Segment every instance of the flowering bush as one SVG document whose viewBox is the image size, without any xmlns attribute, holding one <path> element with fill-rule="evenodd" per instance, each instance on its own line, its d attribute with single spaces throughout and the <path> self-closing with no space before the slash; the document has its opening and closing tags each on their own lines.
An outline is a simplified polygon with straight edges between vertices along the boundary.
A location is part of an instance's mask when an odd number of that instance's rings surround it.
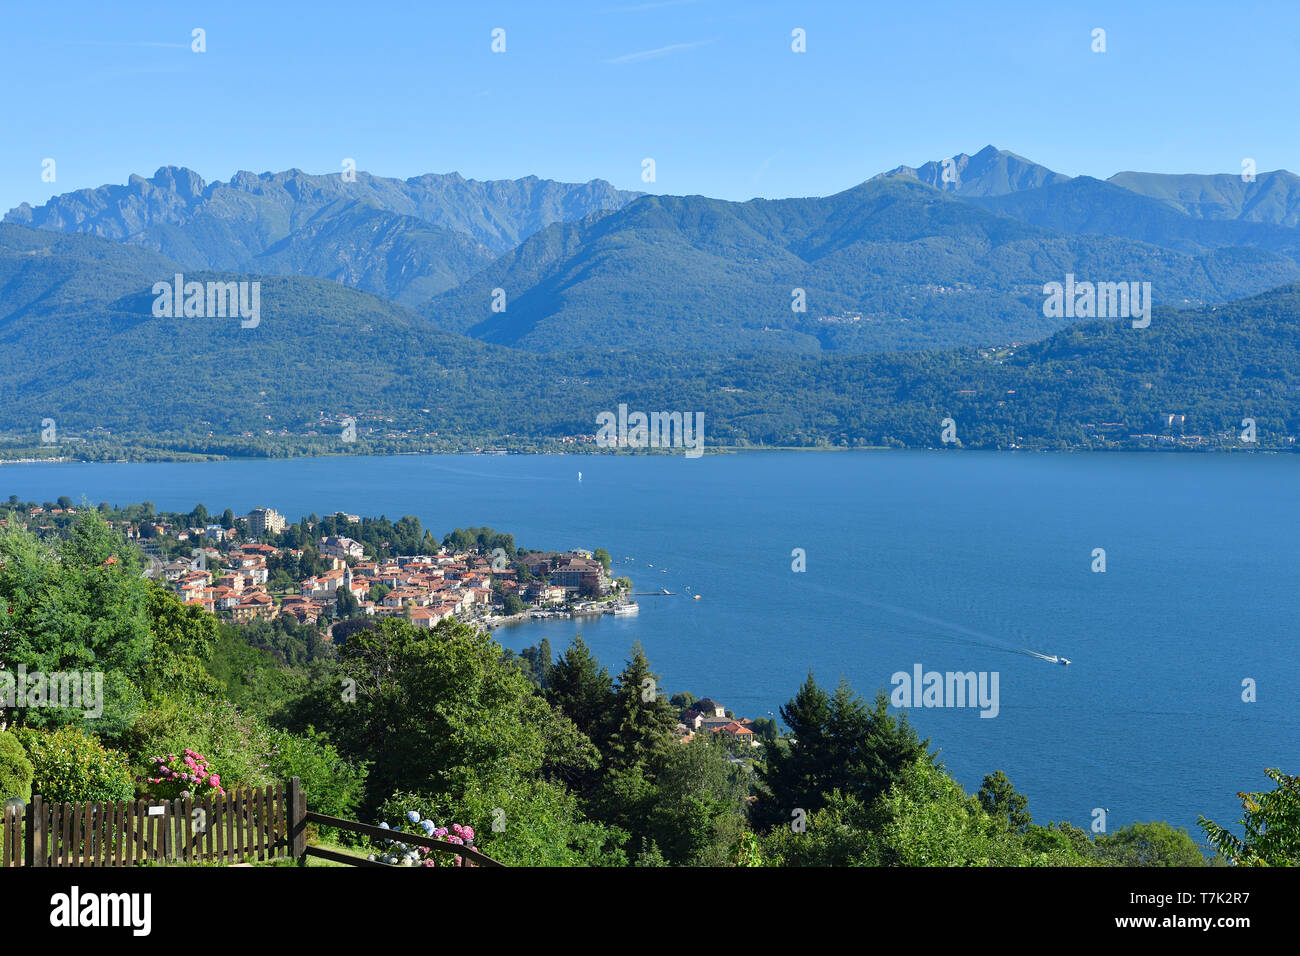
<svg viewBox="0 0 1300 956">
<path fill-rule="evenodd" d="M 150 758 L 150 763 L 154 765 L 157 776 L 147 778 L 149 783 L 155 786 L 155 791 L 161 798 L 190 797 L 199 800 L 214 794 L 224 796 L 226 791 L 222 788 L 220 776 L 210 771 L 207 759 L 197 751 L 187 749 L 179 760 L 175 754 Z"/>
<path fill-rule="evenodd" d="M 395 838 L 389 838 L 384 841 L 388 848 L 382 854 L 370 854 L 369 859 L 392 865 L 407 866 L 454 866 L 462 864 L 462 856 L 456 855 L 452 858 L 448 854 L 437 852 L 428 847 L 408 845 Z M 422 819 L 415 810 L 406 812 L 406 830 L 381 822 L 380 827 L 400 835 L 405 832 L 418 833 L 446 843 L 462 846 L 477 851 L 477 847 L 473 845 L 475 835 L 473 827 L 454 824 L 449 828 L 435 825 L 432 820 Z M 475 865 L 465 860 L 465 865 Z"/>
<path fill-rule="evenodd" d="M 118 800 L 130 800 L 135 792 L 134 781 L 126 754 L 104 747 L 98 738 L 70 724 L 52 731 L 24 728 L 16 729 L 15 734 L 24 746 L 34 769 L 33 793 L 39 793 L 48 801 L 64 802 Z"/>
<path fill-rule="evenodd" d="M 263 787 L 280 779 L 269 765 L 268 755 L 274 744 L 265 722 L 253 715 L 246 714 L 227 701 L 209 699 L 195 700 L 164 697 L 151 702 L 118 746 L 129 753 L 144 755 L 181 755 L 186 747 L 205 754 L 209 764 L 220 768 L 221 785 L 229 791 L 237 787 Z M 153 764 L 147 762 L 144 777 L 159 777 Z"/>
</svg>

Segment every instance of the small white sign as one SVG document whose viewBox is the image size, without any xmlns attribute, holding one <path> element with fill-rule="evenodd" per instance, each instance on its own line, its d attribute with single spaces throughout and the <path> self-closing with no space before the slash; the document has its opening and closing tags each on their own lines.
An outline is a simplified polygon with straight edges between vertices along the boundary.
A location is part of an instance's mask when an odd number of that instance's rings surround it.
<svg viewBox="0 0 1300 956">
<path fill-rule="evenodd" d="M 147 808 L 147 815 L 152 816 L 160 816 L 165 814 L 166 809 L 166 805 L 154 805 Z"/>
</svg>

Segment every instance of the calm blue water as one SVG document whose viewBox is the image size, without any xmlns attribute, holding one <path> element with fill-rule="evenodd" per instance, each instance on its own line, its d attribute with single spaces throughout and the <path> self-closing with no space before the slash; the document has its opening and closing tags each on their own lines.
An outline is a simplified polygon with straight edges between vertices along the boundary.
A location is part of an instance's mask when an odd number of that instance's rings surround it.
<svg viewBox="0 0 1300 956">
<path fill-rule="evenodd" d="M 1300 456 L 1063 455 L 894 453 L 764 453 L 700 458 L 559 456 L 343 458 L 197 464 L 6 465 L 0 468 L 0 495 L 49 501 L 61 494 L 120 504 L 149 499 L 163 510 L 274 507 L 294 519 L 309 513 L 415 514 L 438 535 L 457 526 L 486 525 L 514 533 L 520 546 L 553 549 L 605 547 L 642 592 L 669 587 L 678 597 L 643 597 L 638 617 L 535 623 L 496 632 L 499 640 L 516 650 L 548 636 L 558 652 L 578 629 L 614 672 L 639 638 L 662 679 L 661 689 L 714 697 L 741 715 L 763 716 L 790 698 L 811 668 L 824 685 L 845 678 L 864 695 L 886 685 L 896 670 L 995 671 L 1000 674 L 1000 714 L 987 720 L 975 709 L 912 709 L 912 720 L 941 750 L 946 765 L 970 792 L 993 770 L 1002 769 L 1028 798 L 1036 820 L 1063 819 L 1087 827 L 1093 807 L 1110 807 L 1110 828 L 1138 819 L 1164 819 L 1193 831 L 1198 812 L 1229 824 L 1240 817 L 1236 791 L 1265 787 L 1264 767 L 1296 771 L 1300 752 L 1297 539 L 1300 516 Z M 1033 659 L 1017 648 L 1070 657 L 1068 668 Z M 1258 702 L 1241 702 L 1242 679 L 1258 682 Z M 1093 548 L 1106 549 L 1107 573 L 1091 572 Z M 791 571 L 793 548 L 806 549 L 807 572 Z"/>
</svg>

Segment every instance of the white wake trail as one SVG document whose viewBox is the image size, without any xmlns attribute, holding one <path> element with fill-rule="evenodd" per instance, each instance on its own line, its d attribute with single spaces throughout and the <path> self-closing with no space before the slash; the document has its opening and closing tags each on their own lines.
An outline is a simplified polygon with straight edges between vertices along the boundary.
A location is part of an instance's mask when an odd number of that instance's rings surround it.
<svg viewBox="0 0 1300 956">
<path fill-rule="evenodd" d="M 849 593 L 840 596 L 919 622 L 960 634 L 973 639 L 963 642 L 971 645 L 1004 652 L 1029 656 L 1053 663 L 1059 663 L 1059 657 L 1046 655 L 1026 648 L 1012 647 L 992 635 L 949 621 L 909 609 L 869 599 L 857 594 Z"/>
</svg>

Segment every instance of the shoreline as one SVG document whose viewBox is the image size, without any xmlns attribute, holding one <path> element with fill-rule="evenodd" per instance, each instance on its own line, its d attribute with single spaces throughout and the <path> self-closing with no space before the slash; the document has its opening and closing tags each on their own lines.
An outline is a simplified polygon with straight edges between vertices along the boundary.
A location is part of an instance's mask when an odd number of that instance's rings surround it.
<svg viewBox="0 0 1300 956">
<path fill-rule="evenodd" d="M 795 446 L 726 446 L 707 449 L 703 457 L 767 452 L 828 453 L 928 452 L 934 453 L 1021 454 L 1065 455 L 1072 454 L 1177 454 L 1200 455 L 1218 454 L 1277 455 L 1300 452 L 1300 447 L 1287 446 L 1252 448 L 1225 446 L 1194 447 L 1169 443 L 1162 445 L 1097 448 L 1036 448 L 1032 447 L 998 448 L 968 447 L 958 448 L 871 446 L 849 447 Z M 683 457 L 674 450 L 646 450 L 638 452 L 622 452 L 564 450 L 493 453 L 479 451 L 381 452 L 362 454 L 307 454 L 284 456 L 215 456 L 197 459 L 192 455 L 183 458 L 157 457 L 134 459 L 116 458 L 106 459 L 66 457 L 48 458 L 0 458 L 0 465 L 91 464 L 118 464 L 127 465 L 170 464 L 193 465 L 246 462 L 267 462 L 356 458 L 432 457 L 590 457 L 605 456 L 626 458 L 639 457 Z"/>
<path fill-rule="evenodd" d="M 489 632 L 501 627 L 517 626 L 535 621 L 574 619 L 579 617 L 599 617 L 604 615 L 624 616 L 617 613 L 619 608 L 629 605 L 624 603 L 601 602 L 604 605 L 600 607 L 585 607 L 570 610 L 529 609 L 514 615 L 499 616 L 478 619 L 478 622 Z M 628 612 L 625 617 L 639 612 L 639 605 L 630 601 L 630 606 L 638 607 L 638 612 Z"/>
</svg>

